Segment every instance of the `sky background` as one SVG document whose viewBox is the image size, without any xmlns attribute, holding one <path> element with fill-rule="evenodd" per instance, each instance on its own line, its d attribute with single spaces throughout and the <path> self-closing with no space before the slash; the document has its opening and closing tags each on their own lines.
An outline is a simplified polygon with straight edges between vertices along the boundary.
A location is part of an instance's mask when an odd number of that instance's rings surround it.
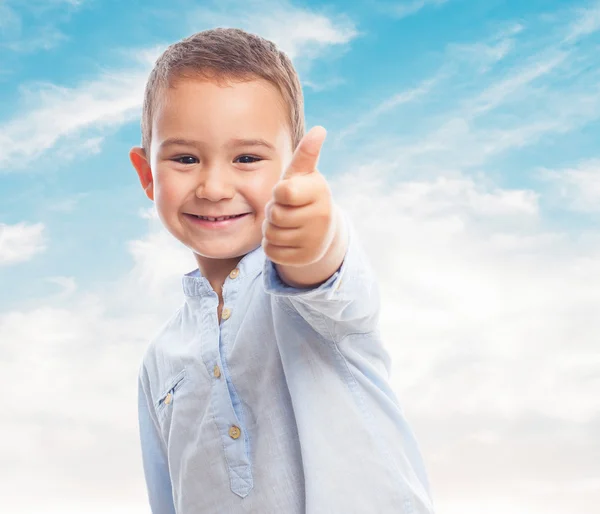
<svg viewBox="0 0 600 514">
<path fill-rule="evenodd" d="M 148 341 L 182 301 L 181 276 L 195 267 L 191 253 L 164 231 L 138 182 L 127 152 L 140 142 L 139 122 L 144 83 L 155 59 L 167 45 L 200 30 L 220 26 L 239 27 L 274 41 L 293 59 L 304 87 L 307 127 L 319 124 L 329 129 L 320 162 L 336 200 L 350 215 L 380 279 L 382 298 L 381 326 L 393 360 L 392 383 L 421 444 L 439 514 L 597 514 L 600 501 L 600 207 L 600 3 L 595 1 L 521 0 L 449 0 L 292 2 L 264 0 L 224 1 L 0 0 L 0 391 L 0 511 L 15 514 L 148 514 L 137 431 L 136 374 Z"/>
</svg>

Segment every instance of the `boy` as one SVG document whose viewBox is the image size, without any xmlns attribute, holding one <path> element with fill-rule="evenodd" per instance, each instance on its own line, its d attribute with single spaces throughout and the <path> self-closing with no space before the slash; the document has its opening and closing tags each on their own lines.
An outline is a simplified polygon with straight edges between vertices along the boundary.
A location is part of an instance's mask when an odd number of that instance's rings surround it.
<svg viewBox="0 0 600 514">
<path fill-rule="evenodd" d="M 376 281 L 347 218 L 334 204 L 327 183 L 315 167 L 326 130 L 318 126 L 304 136 L 303 99 L 298 77 L 289 59 L 270 42 L 238 29 L 217 29 L 200 32 L 169 47 L 158 60 L 147 82 L 142 119 L 142 146 L 131 149 L 130 158 L 146 194 L 154 202 L 163 225 L 194 253 L 199 268 L 183 276 L 184 303 L 148 347 L 139 374 L 139 419 L 144 471 L 153 514 L 244 513 L 273 514 L 432 513 L 427 481 L 417 446 L 387 381 L 390 363 L 378 329 L 379 294 Z"/>
</svg>

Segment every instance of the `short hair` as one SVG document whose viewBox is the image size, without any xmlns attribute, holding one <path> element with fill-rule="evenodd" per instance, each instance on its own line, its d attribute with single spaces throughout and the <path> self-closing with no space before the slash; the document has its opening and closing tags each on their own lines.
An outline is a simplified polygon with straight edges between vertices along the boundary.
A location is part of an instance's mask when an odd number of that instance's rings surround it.
<svg viewBox="0 0 600 514">
<path fill-rule="evenodd" d="M 275 85 L 280 93 L 287 108 L 293 151 L 304 135 L 305 127 L 303 107 L 303 94 L 298 75 L 290 59 L 274 43 L 259 36 L 236 28 L 215 28 L 196 33 L 169 46 L 157 60 L 148 78 L 145 90 L 141 122 L 142 146 L 148 153 L 152 137 L 153 115 L 160 91 L 173 86 L 178 79 L 198 78 L 223 84 L 229 81 L 245 81 L 261 78 Z"/>
</svg>

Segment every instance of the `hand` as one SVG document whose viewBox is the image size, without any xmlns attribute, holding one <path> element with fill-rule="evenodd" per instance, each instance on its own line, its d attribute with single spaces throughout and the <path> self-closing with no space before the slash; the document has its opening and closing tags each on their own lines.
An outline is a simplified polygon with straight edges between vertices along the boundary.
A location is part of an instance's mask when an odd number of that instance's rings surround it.
<svg viewBox="0 0 600 514">
<path fill-rule="evenodd" d="M 326 131 L 323 127 L 318 126 L 312 128 L 303 138 L 296 149 L 289 165 L 280 181 L 273 189 L 273 197 L 265 207 L 265 220 L 262 227 L 263 237 L 262 244 L 266 256 L 273 262 L 280 265 L 297 267 L 310 265 L 320 260 L 325 255 L 333 240 L 335 233 L 335 215 L 331 192 L 324 176 L 320 174 L 316 168 L 322 145 L 326 136 Z"/>
</svg>

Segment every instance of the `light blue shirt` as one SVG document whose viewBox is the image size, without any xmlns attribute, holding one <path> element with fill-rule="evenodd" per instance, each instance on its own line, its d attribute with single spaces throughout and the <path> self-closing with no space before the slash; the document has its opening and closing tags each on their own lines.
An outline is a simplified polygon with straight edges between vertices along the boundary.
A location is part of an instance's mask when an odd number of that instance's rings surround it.
<svg viewBox="0 0 600 514">
<path fill-rule="evenodd" d="M 382 340 L 378 324 L 380 297 L 376 279 L 346 215 L 350 244 L 341 268 L 327 281 L 314 289 L 295 289 L 283 283 L 261 246 L 244 256 L 223 285 L 224 311 L 220 325 L 217 318 L 218 296 L 197 269 L 183 277 L 184 303 L 148 346 L 139 372 L 139 422 L 144 469 L 152 514 L 235 514 L 239 513 L 316 514 L 428 514 L 433 512 L 427 479 L 419 449 L 388 381 L 391 360 Z"/>
</svg>

